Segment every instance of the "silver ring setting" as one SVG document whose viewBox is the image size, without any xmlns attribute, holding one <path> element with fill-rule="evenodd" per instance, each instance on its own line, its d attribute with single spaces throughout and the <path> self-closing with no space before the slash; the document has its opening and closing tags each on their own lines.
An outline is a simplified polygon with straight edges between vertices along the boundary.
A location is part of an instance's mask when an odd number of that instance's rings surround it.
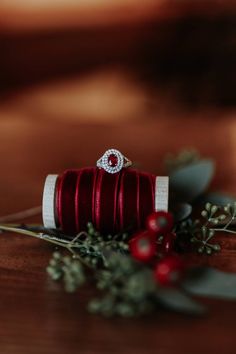
<svg viewBox="0 0 236 354">
<path fill-rule="evenodd" d="M 104 154 L 97 162 L 97 164 L 96 164 L 98 168 L 102 168 L 107 172 L 112 174 L 120 172 L 124 167 L 128 167 L 132 165 L 132 162 L 127 158 L 119 151 L 115 149 L 108 149 Z"/>
</svg>

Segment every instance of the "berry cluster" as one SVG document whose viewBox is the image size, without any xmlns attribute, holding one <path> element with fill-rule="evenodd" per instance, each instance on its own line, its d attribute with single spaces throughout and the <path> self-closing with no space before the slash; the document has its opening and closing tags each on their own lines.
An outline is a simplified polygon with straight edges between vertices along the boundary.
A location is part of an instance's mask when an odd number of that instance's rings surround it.
<svg viewBox="0 0 236 354">
<path fill-rule="evenodd" d="M 182 278 L 184 271 L 184 263 L 174 251 L 176 235 L 173 231 L 174 223 L 173 215 L 171 213 L 163 211 L 158 211 L 149 215 L 146 221 L 146 229 L 135 234 L 129 242 L 129 247 L 131 255 L 137 260 L 148 264 L 154 268 L 154 275 L 157 282 L 163 286 L 169 286 L 177 284 Z"/>
</svg>

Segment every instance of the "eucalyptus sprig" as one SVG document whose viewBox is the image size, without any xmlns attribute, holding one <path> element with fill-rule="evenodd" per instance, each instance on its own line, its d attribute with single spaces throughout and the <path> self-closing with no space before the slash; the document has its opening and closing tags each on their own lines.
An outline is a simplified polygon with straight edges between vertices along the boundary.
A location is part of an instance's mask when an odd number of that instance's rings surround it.
<svg viewBox="0 0 236 354">
<path fill-rule="evenodd" d="M 93 228 L 92 223 L 88 223 L 87 232 L 81 232 L 72 239 L 69 235 L 60 234 L 60 232 L 55 233 L 53 230 L 51 235 L 49 229 L 47 233 L 43 232 L 38 232 L 30 230 L 28 226 L 26 228 L 9 226 L 10 225 L 0 225 L 0 230 L 10 232 L 21 234 L 44 240 L 57 246 L 66 249 L 71 254 L 73 258 L 78 260 L 87 267 L 94 268 L 102 266 L 106 267 L 106 259 L 104 255 L 104 251 L 114 251 L 125 254 L 129 249 L 127 242 L 129 236 L 127 233 L 123 233 L 112 236 L 112 235 L 103 236 Z"/>
<path fill-rule="evenodd" d="M 85 283 L 85 276 L 84 269 L 82 264 L 79 260 L 69 256 L 68 255 L 64 256 L 58 251 L 54 252 L 47 268 L 47 271 L 53 280 L 62 280 L 64 284 L 66 292 L 73 292 L 79 288 L 79 287 Z"/>
<path fill-rule="evenodd" d="M 96 285 L 97 289 L 103 293 L 103 297 L 94 299 L 89 303 L 88 308 L 91 313 L 100 313 L 106 316 L 119 315 L 126 317 L 137 316 L 149 312 L 154 309 L 157 304 L 156 296 L 157 290 L 157 286 L 152 273 L 151 269 L 136 261 L 131 257 L 112 252 L 108 255 L 107 269 L 100 269 L 95 275 Z"/>
<path fill-rule="evenodd" d="M 232 234 L 236 234 L 236 231 L 232 229 L 232 225 L 236 218 L 236 201 L 233 205 L 228 204 L 228 205 L 223 207 L 206 203 L 204 210 L 202 210 L 201 214 L 202 220 L 198 219 L 194 220 L 190 219 L 181 223 L 178 232 L 179 236 L 186 235 L 190 235 L 190 242 L 196 245 L 197 253 L 205 253 L 210 255 L 214 252 L 219 252 L 221 248 L 220 245 L 212 241 L 214 237 L 217 232 L 226 232 Z"/>
</svg>

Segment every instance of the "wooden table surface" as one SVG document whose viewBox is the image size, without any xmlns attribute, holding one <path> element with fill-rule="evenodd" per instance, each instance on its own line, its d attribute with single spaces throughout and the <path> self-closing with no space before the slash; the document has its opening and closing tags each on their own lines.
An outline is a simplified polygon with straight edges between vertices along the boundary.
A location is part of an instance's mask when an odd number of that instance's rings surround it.
<svg viewBox="0 0 236 354">
<path fill-rule="evenodd" d="M 41 204 L 43 186 L 46 175 L 50 173 L 60 173 L 67 168 L 93 165 L 106 149 L 116 147 L 137 163 L 140 168 L 160 175 L 164 173 L 163 158 L 169 152 L 177 152 L 183 148 L 194 147 L 204 156 L 214 158 L 217 170 L 211 188 L 236 196 L 235 177 L 236 172 L 235 45 L 235 4 L 234 0 L 182 1 L 114 1 L 91 1 L 92 7 L 87 6 L 88 1 L 61 1 L 56 8 L 37 2 L 6 0 L 0 4 L 0 159 L 1 163 L 0 184 L 0 216 Z M 48 278 L 45 270 L 53 250 L 52 246 L 38 240 L 11 234 L 0 234 L 0 354 L 198 354 L 215 353 L 232 354 L 236 352 L 236 302 L 203 299 L 209 305 L 209 313 L 203 318 L 195 318 L 161 311 L 147 318 L 133 319 L 106 319 L 86 313 L 86 304 L 93 291 L 92 287 L 84 288 L 75 294 L 67 294 Z M 236 272 L 236 238 L 220 234 L 222 252 L 212 256 L 191 256 L 192 263 L 208 264 L 226 271 Z M 40 216 L 27 221 L 42 222 Z"/>
<path fill-rule="evenodd" d="M 53 248 L 42 241 L 5 233 L 1 237 L 0 258 L 0 354 L 36 354 L 70 353 L 93 354 L 130 353 L 141 354 L 145 353 L 182 354 L 213 353 L 217 351 L 221 353 L 235 353 L 236 302 L 204 300 L 209 306 L 209 314 L 203 318 L 196 318 L 164 312 L 156 313 L 147 318 L 133 319 L 107 319 L 88 314 L 85 309 L 87 301 L 93 290 L 89 287 L 71 295 L 64 293 L 60 287 L 49 280 L 45 270 Z M 0 113 L 0 129 L 1 133 L 0 150 L 1 163 L 0 186 L 0 198 L 1 214 L 18 211 L 31 206 L 40 205 L 43 185 L 46 174 L 60 172 L 69 167 L 92 165 L 105 149 L 112 146 L 116 147 L 139 163 L 142 168 L 156 173 L 163 172 L 162 161 L 165 153 L 177 151 L 183 147 L 194 146 L 204 155 L 213 157 L 217 164 L 217 171 L 212 188 L 235 194 L 236 153 L 236 124 L 234 112 L 225 110 L 175 113 L 167 112 L 149 118 L 123 121 L 116 120 L 108 122 L 64 120 L 51 116 L 39 118 L 35 110 L 35 118 L 26 101 L 15 95 L 2 102 Z M 236 241 L 231 237 L 222 235 L 222 253 L 211 257 L 193 258 L 193 262 L 208 263 L 228 271 L 236 271 Z M 28 99 L 33 101 L 33 96 L 28 93 Z"/>
</svg>

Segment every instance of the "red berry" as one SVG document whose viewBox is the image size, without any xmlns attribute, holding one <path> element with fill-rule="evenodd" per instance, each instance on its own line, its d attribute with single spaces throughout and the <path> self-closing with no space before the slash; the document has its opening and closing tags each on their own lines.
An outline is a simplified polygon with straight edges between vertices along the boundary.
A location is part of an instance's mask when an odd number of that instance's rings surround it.
<svg viewBox="0 0 236 354">
<path fill-rule="evenodd" d="M 156 242 L 154 237 L 149 232 L 145 231 L 141 232 L 137 234 L 130 240 L 129 245 L 130 252 L 133 257 L 138 260 L 144 262 L 149 262 L 155 256 L 156 252 Z"/>
<path fill-rule="evenodd" d="M 147 217 L 146 223 L 147 229 L 148 231 L 153 233 L 158 236 L 163 235 L 170 232 L 173 228 L 174 222 L 173 216 L 171 213 L 163 211 L 157 211 L 159 212 L 154 212 Z"/>
<path fill-rule="evenodd" d="M 174 248 L 175 241 L 176 237 L 176 235 L 173 231 L 172 233 L 169 233 L 164 236 L 162 243 L 162 247 L 161 247 L 164 253 L 169 253 L 173 252 Z"/>
<path fill-rule="evenodd" d="M 158 283 L 163 286 L 171 286 L 179 283 L 183 277 L 185 266 L 184 267 L 184 262 L 176 255 L 172 255 L 164 258 L 160 261 L 157 264 L 154 271 L 155 277 Z"/>
</svg>

